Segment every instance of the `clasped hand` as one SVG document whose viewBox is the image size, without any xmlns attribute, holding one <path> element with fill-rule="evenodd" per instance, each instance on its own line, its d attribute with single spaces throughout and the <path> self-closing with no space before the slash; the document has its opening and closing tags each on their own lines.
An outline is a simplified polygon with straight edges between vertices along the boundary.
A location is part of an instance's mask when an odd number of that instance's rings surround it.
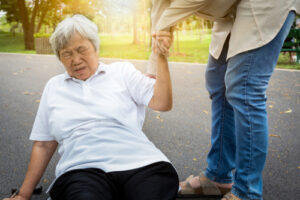
<svg viewBox="0 0 300 200">
<path fill-rule="evenodd" d="M 173 40 L 173 35 L 171 32 L 167 31 L 159 31 L 153 34 L 152 35 L 152 51 L 156 54 L 160 54 L 165 56 L 169 56 L 169 48 L 171 47 Z"/>
</svg>

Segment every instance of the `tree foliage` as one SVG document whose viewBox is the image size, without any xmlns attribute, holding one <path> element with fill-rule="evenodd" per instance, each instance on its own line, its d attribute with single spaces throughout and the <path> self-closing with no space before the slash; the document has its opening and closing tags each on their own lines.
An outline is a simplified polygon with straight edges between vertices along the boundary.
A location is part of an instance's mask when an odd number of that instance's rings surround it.
<svg viewBox="0 0 300 200">
<path fill-rule="evenodd" d="M 90 18 L 94 18 L 101 6 L 102 2 L 101 0 L 0 0 L 0 10 L 5 11 L 6 15 L 7 21 L 11 23 L 14 22 L 21 23 L 23 28 L 25 49 L 30 50 L 34 49 L 34 33 L 39 32 L 43 25 L 47 25 L 51 27 L 55 27 L 57 23 L 63 19 L 66 15 L 79 14 L 83 14 Z"/>
<path fill-rule="evenodd" d="M 144 44 L 147 49 L 151 44 L 151 0 L 67 0 L 0 0 L 0 10 L 5 11 L 7 22 L 11 23 L 11 27 L 18 27 L 21 23 L 24 34 L 25 49 L 34 49 L 34 33 L 43 32 L 48 33 L 55 29 L 56 25 L 67 16 L 75 14 L 82 14 L 93 20 L 98 26 L 102 33 L 106 33 L 112 36 L 119 34 L 132 34 L 133 38 L 132 42 L 135 44 Z M 192 16 L 183 21 L 179 22 L 176 26 L 176 31 L 182 31 L 188 33 L 195 29 L 206 30 L 212 28 L 212 22 Z"/>
</svg>

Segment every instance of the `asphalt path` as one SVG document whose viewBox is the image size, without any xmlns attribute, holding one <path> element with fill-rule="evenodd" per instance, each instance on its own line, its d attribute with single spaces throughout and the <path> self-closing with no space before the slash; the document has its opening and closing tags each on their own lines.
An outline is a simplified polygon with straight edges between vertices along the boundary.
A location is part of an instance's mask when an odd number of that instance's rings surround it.
<svg viewBox="0 0 300 200">
<path fill-rule="evenodd" d="M 1 53 L 0 58 L 0 199 L 9 195 L 11 188 L 20 186 L 24 178 L 31 151 L 32 142 L 28 140 L 43 88 L 49 78 L 64 71 L 63 67 L 54 56 L 44 55 L 7 54 Z M 144 133 L 170 158 L 178 172 L 181 181 L 191 174 L 195 175 L 205 169 L 206 163 L 206 156 L 210 147 L 211 113 L 209 100 L 204 81 L 205 65 L 180 63 L 170 63 L 170 69 L 173 83 L 174 101 L 174 106 L 171 112 L 156 112 L 148 109 L 144 126 Z M 263 176 L 264 186 L 264 200 L 300 200 L 300 71 L 288 70 L 275 70 L 270 82 L 267 105 L 269 120 L 269 152 Z M 56 152 L 40 182 L 45 190 L 54 178 L 54 170 L 59 157 Z M 144 71 L 146 61 L 130 60 L 139 70 Z M 44 194 L 33 196 L 32 200 L 46 199 L 48 195 Z M 106 64 L 117 60 L 115 59 L 100 59 Z"/>
</svg>

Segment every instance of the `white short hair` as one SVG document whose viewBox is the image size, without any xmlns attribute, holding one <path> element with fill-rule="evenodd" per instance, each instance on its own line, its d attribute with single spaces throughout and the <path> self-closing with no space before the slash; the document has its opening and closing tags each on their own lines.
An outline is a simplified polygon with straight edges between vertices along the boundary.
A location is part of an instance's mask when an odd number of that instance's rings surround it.
<svg viewBox="0 0 300 200">
<path fill-rule="evenodd" d="M 60 58 L 59 53 L 60 50 L 65 47 L 74 34 L 78 33 L 80 35 L 84 38 L 89 40 L 92 44 L 97 52 L 98 49 L 99 51 L 100 40 L 98 36 L 98 29 L 95 23 L 94 23 L 90 20 L 84 16 L 78 14 L 71 17 L 69 17 L 60 22 L 57 26 L 54 32 L 51 36 L 49 40 L 53 50 L 58 58 Z"/>
</svg>

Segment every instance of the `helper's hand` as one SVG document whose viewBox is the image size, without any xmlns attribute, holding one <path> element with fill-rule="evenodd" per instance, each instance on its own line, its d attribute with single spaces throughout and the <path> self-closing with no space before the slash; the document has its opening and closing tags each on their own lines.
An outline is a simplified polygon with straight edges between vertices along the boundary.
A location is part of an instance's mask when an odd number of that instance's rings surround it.
<svg viewBox="0 0 300 200">
<path fill-rule="evenodd" d="M 153 37 L 152 44 L 153 52 L 157 54 L 162 54 L 160 55 L 168 56 L 169 54 L 169 48 L 171 47 L 173 40 L 173 35 L 171 32 L 167 31 L 158 31 L 158 32 L 153 34 L 152 37 Z"/>
</svg>

